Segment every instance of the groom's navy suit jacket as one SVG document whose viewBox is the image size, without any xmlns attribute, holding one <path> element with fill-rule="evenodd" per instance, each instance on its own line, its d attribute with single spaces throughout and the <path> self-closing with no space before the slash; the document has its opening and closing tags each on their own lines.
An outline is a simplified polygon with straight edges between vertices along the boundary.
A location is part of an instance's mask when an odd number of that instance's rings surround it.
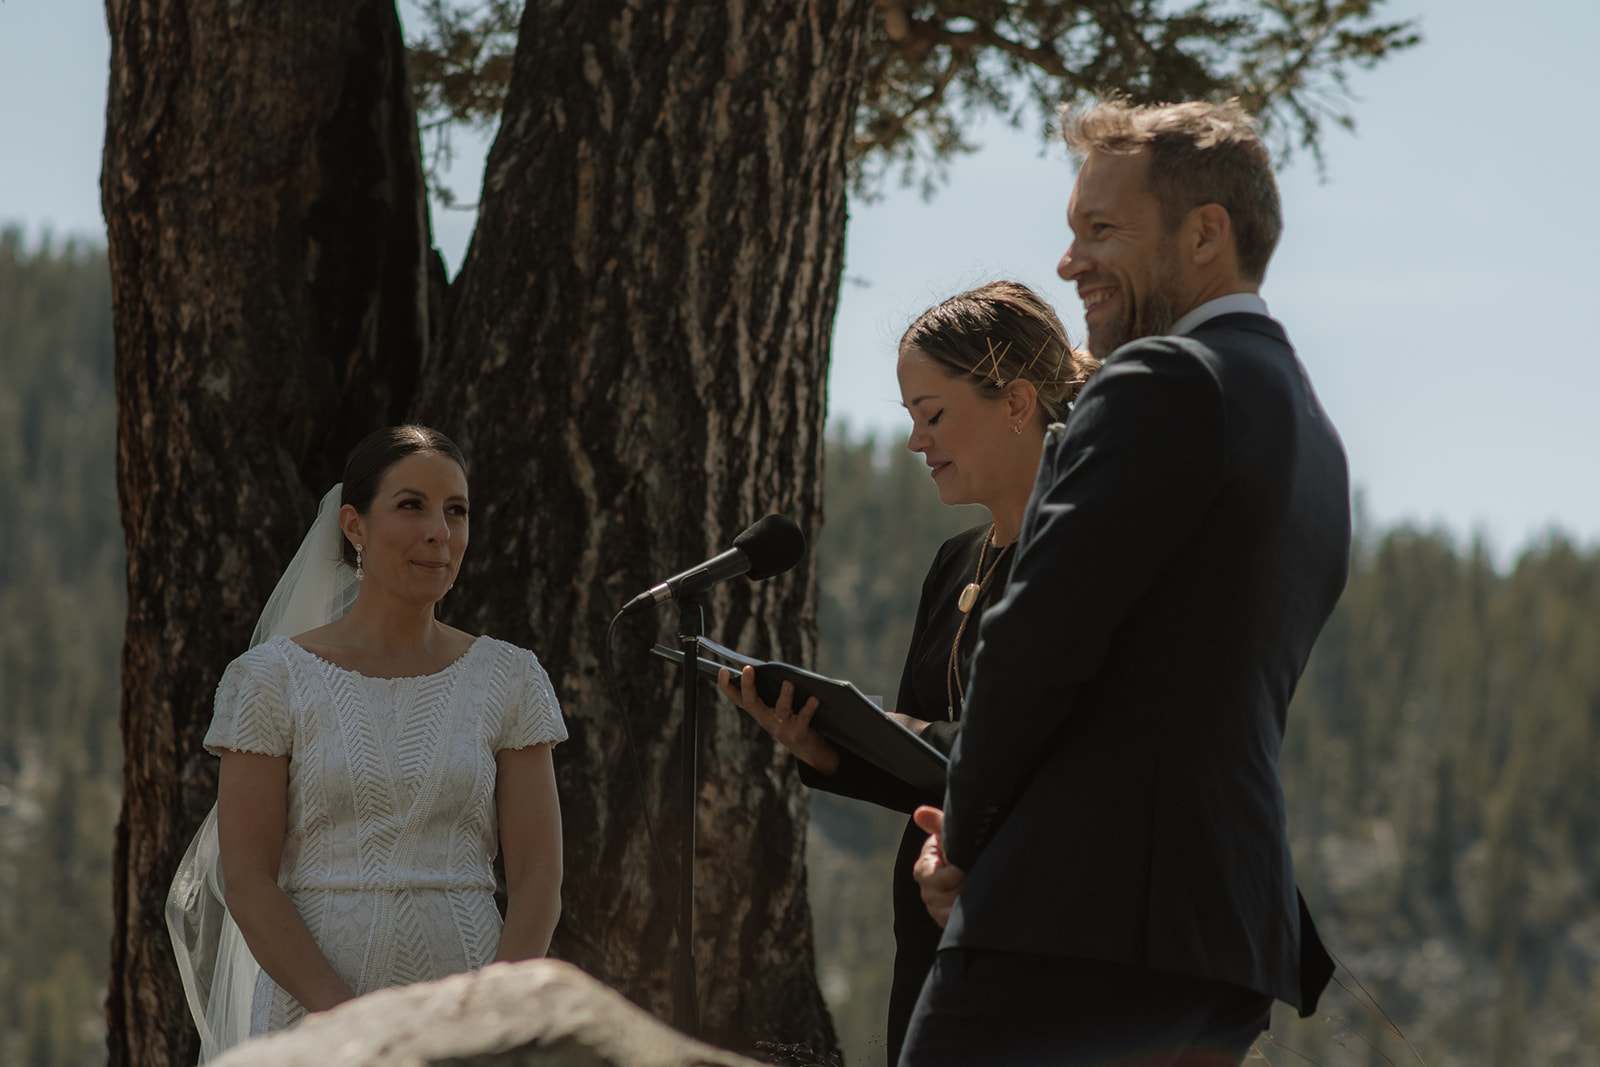
<svg viewBox="0 0 1600 1067">
<path fill-rule="evenodd" d="M 941 945 L 1108 960 L 1244 986 L 1310 1011 L 1332 970 L 1295 888 L 1277 763 L 1290 700 L 1315 640 L 1345 586 L 1350 544 L 1349 479 L 1343 449 L 1279 323 L 1262 315 L 1234 313 L 1206 321 L 1187 336 L 1146 338 L 1119 348 L 1083 392 L 1066 426 L 1049 434 L 1006 596 L 983 618 L 969 695 L 949 774 L 944 842 L 947 859 L 968 873 Z"/>
</svg>

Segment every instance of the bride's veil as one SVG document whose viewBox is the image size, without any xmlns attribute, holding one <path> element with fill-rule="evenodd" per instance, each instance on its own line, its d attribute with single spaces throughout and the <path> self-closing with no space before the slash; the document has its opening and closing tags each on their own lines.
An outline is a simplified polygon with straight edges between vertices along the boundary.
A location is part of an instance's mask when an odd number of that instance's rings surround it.
<svg viewBox="0 0 1600 1067">
<path fill-rule="evenodd" d="M 217 811 L 213 805 L 175 874 L 166 904 L 166 918 L 191 1013 L 201 1038 L 201 1064 L 250 1036 L 254 995 L 260 970 L 225 906 L 217 834 Z M 267 602 L 251 638 L 252 647 L 277 635 L 294 636 L 344 616 L 355 599 L 358 583 L 353 569 L 341 563 L 344 538 L 338 521 L 342 486 L 336 485 L 322 498 L 315 521 Z"/>
<path fill-rule="evenodd" d="M 344 539 L 338 520 L 342 487 L 336 483 L 321 500 L 316 518 L 264 607 L 250 641 L 251 648 L 279 634 L 292 637 L 341 618 L 353 604 L 359 585 L 353 569 L 341 562 Z"/>
</svg>

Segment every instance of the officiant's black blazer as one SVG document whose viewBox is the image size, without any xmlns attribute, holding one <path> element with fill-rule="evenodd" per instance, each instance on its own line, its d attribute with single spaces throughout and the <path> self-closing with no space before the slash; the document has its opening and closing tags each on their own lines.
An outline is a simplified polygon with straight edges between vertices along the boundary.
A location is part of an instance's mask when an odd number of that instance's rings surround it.
<svg viewBox="0 0 1600 1067">
<path fill-rule="evenodd" d="M 984 616 L 963 725 L 950 768 L 944 838 L 947 859 L 969 872 L 941 945 L 1059 955 L 1149 967 L 1243 986 L 1310 1010 L 1332 971 L 1295 889 L 1277 763 L 1290 699 L 1315 640 L 1345 585 L 1350 545 L 1349 478 L 1343 449 L 1279 323 L 1256 314 L 1228 314 L 1205 323 L 1189 336 L 1146 338 L 1117 349 L 1081 395 L 1064 430 L 1051 431 L 1005 596 Z"/>
</svg>

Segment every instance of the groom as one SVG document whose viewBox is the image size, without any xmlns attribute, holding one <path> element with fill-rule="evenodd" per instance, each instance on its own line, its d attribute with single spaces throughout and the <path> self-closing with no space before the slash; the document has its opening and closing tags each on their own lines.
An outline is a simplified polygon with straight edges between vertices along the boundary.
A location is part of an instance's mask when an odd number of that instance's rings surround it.
<svg viewBox="0 0 1600 1067">
<path fill-rule="evenodd" d="M 901 1065 L 1076 1065 L 1239 1064 L 1279 998 L 1310 1013 L 1333 968 L 1295 891 L 1277 763 L 1290 698 L 1315 640 L 1345 585 L 1350 539 L 1348 476 L 1342 447 L 1282 329 L 1257 293 L 1282 226 L 1276 182 L 1253 120 L 1235 104 L 1135 107 L 1118 101 L 1069 118 L 1064 135 L 1082 163 L 1067 211 L 1074 239 L 1057 269 L 1083 299 L 1091 350 L 1106 363 L 1047 442 L 1005 597 L 984 617 L 963 726 L 951 763 L 944 811 L 920 809 L 917 821 L 932 833 L 916 871 L 931 912 L 947 929 L 912 1022 Z"/>
</svg>

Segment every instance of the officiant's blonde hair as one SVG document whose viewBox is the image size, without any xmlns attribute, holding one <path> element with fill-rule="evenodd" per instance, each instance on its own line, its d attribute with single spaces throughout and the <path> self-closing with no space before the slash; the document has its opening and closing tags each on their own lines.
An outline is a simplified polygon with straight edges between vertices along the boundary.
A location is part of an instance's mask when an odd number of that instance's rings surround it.
<svg viewBox="0 0 1600 1067">
<path fill-rule="evenodd" d="M 1047 422 L 1065 420 L 1067 408 L 1099 365 L 1099 360 L 1071 346 L 1065 329 L 1052 307 L 1025 284 L 1002 279 L 959 294 L 924 311 L 907 327 L 898 348 L 922 353 L 952 377 L 967 379 L 979 392 L 997 400 L 1011 383 L 1021 379 L 1033 385 Z"/>
</svg>

